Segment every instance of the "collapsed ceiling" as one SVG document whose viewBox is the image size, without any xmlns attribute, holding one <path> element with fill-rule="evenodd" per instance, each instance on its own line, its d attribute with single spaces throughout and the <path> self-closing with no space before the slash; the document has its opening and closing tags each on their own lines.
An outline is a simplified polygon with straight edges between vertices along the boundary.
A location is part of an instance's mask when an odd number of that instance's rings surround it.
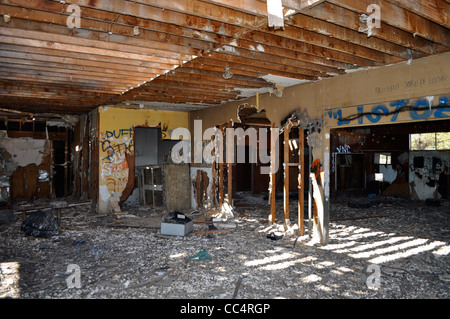
<svg viewBox="0 0 450 319">
<path fill-rule="evenodd" d="M 114 105 L 171 110 L 196 110 L 247 97 L 260 92 L 274 92 L 280 94 L 285 86 L 332 77 L 357 69 L 387 65 L 449 51 L 450 45 L 449 0 L 282 0 L 281 26 L 269 27 L 271 14 L 267 9 L 281 1 L 240 0 L 126 0 L 122 1 L 88 0 L 53 1 L 49 0 L 0 0 L 0 108 L 35 113 L 83 114 L 101 105 Z"/>
</svg>

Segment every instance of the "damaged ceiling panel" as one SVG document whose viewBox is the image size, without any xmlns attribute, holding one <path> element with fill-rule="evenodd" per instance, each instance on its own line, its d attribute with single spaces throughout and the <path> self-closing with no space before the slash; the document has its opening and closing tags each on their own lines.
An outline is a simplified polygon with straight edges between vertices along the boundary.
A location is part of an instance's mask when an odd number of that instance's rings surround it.
<svg viewBox="0 0 450 319">
<path fill-rule="evenodd" d="M 174 110 L 195 110 L 265 92 L 277 92 L 288 83 L 302 83 L 336 76 L 361 68 L 382 66 L 449 51 L 450 43 L 449 2 L 445 0 L 359 0 L 281 0 L 284 17 L 277 19 L 273 27 L 268 26 L 274 22 L 272 8 L 279 8 L 279 0 L 218 1 L 184 0 L 165 1 L 153 0 L 122 1 L 80 0 L 66 1 L 52 0 L 0 0 L 0 107 L 35 113 L 83 114 L 101 105 L 117 105 Z M 277 83 L 282 78 L 284 84 Z"/>
</svg>

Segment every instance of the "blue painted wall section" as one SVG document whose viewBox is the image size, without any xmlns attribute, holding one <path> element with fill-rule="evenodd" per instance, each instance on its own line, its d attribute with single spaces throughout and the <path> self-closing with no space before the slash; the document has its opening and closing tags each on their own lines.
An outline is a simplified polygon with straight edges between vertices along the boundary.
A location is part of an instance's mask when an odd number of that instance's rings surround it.
<svg viewBox="0 0 450 319">
<path fill-rule="evenodd" d="M 389 118 L 389 122 L 396 122 L 399 118 L 399 114 L 404 111 L 409 114 L 409 118 L 412 120 L 418 120 L 435 119 L 450 118 L 450 114 L 449 95 L 445 95 L 438 98 L 438 105 L 434 106 L 433 103 L 434 97 L 426 97 L 411 101 L 407 99 L 394 101 L 388 104 L 377 104 L 372 106 L 370 111 L 367 106 L 356 106 L 357 114 L 356 119 L 359 125 L 376 123 L 380 122 L 382 118 L 387 117 Z M 337 125 L 342 126 L 350 124 L 351 120 L 343 117 L 343 113 L 342 109 L 338 109 L 328 111 L 329 118 L 337 120 Z M 407 111 L 403 109 L 407 107 Z"/>
</svg>

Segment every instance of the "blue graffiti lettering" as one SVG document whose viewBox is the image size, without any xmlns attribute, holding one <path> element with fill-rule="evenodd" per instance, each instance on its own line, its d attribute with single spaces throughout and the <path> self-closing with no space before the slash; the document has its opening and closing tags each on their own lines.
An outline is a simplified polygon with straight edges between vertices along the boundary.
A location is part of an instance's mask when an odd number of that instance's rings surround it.
<svg viewBox="0 0 450 319">
<path fill-rule="evenodd" d="M 389 112 L 388 108 L 384 105 L 377 105 L 372 108 L 372 113 L 376 115 L 375 116 L 374 118 L 372 114 L 367 114 L 366 117 L 369 121 L 373 123 L 377 123 L 381 118 L 383 114 L 388 116 Z"/>
<path fill-rule="evenodd" d="M 110 131 L 106 131 L 106 136 L 108 139 L 112 137 L 117 138 L 124 137 L 122 136 L 127 136 L 132 137 L 133 133 L 133 131 L 130 127 L 129 129 L 120 129 L 116 134 L 116 130 Z"/>
<path fill-rule="evenodd" d="M 399 100 L 390 103 L 390 106 L 395 108 L 394 112 L 395 112 L 392 118 L 391 117 L 391 122 L 393 122 L 397 121 L 398 116 L 401 109 L 405 106 L 409 104 L 409 100 Z"/>
<path fill-rule="evenodd" d="M 418 99 L 410 111 L 410 115 L 411 119 L 416 119 L 414 120 L 421 119 L 426 119 L 430 117 L 432 115 L 433 111 L 430 106 L 429 100 L 425 99 Z"/>
<path fill-rule="evenodd" d="M 450 114 L 446 114 L 443 112 L 450 112 L 450 108 L 448 105 L 448 97 L 446 96 L 444 96 L 439 98 L 439 104 L 435 112 L 434 111 L 434 116 L 437 118 L 443 118 L 450 117 Z"/>
<path fill-rule="evenodd" d="M 338 123 L 337 121 L 338 126 L 349 124 L 350 124 L 350 120 L 346 120 L 344 121 L 342 117 L 343 117 L 341 109 L 340 109 L 336 111 L 330 111 L 328 112 L 328 116 L 331 118 L 338 119 Z"/>
</svg>

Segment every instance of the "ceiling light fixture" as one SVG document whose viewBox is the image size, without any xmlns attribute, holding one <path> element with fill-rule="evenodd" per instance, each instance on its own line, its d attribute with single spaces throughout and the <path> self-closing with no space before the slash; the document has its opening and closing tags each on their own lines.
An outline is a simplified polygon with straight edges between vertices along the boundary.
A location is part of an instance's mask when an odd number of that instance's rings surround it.
<svg viewBox="0 0 450 319">
<path fill-rule="evenodd" d="M 223 75 L 224 79 L 230 79 L 233 75 L 233 74 L 230 70 L 230 68 L 226 67 L 225 66 L 225 71 Z"/>
</svg>

